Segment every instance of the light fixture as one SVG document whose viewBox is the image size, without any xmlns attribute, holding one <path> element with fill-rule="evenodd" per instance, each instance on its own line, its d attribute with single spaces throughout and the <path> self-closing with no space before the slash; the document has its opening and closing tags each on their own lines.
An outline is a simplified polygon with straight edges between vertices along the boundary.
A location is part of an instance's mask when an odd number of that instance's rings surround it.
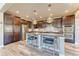
<svg viewBox="0 0 79 59">
<path fill-rule="evenodd" d="M 39 31 L 39 29 L 35 29 L 35 31 Z"/>
<path fill-rule="evenodd" d="M 29 16 L 26 16 L 26 18 L 29 18 Z"/>
<path fill-rule="evenodd" d="M 33 24 L 37 24 L 37 21 L 35 20 L 33 20 Z"/>
<path fill-rule="evenodd" d="M 28 29 L 29 32 L 33 31 L 31 30 L 33 29 Z"/>
<path fill-rule="evenodd" d="M 19 12 L 17 9 L 16 13 L 18 14 Z"/>
<path fill-rule="evenodd" d="M 65 13 L 68 13 L 70 11 L 66 10 L 65 9 Z"/>
<path fill-rule="evenodd" d="M 42 16 L 38 16 L 41 18 L 42 18 Z"/>
<path fill-rule="evenodd" d="M 33 10 L 35 16 L 36 15 L 37 17 L 38 14 L 36 10 Z"/>
<path fill-rule="evenodd" d="M 48 11 L 51 11 L 51 4 L 48 4 Z"/>
<path fill-rule="evenodd" d="M 50 15 L 51 16 L 53 16 L 52 12 Z"/>
<path fill-rule="evenodd" d="M 49 17 L 48 20 L 49 18 L 49 20 L 53 18 Z"/>
<path fill-rule="evenodd" d="M 33 30 L 37 33 L 34 34 L 39 34 L 38 30 L 39 31 L 38 27 L 37 29 L 35 29 Z"/>
<path fill-rule="evenodd" d="M 52 18 L 50 16 L 47 20 L 48 23 L 51 23 L 52 22 Z"/>
<path fill-rule="evenodd" d="M 51 8 L 48 8 L 48 11 L 51 11 Z"/>
</svg>

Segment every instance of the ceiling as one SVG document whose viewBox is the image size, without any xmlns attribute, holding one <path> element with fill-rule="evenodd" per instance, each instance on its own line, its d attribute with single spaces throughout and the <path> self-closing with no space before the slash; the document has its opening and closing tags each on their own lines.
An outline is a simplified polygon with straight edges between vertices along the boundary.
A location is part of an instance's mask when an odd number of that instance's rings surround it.
<svg viewBox="0 0 79 59">
<path fill-rule="evenodd" d="M 50 6 L 51 10 L 49 12 L 48 9 L 48 3 L 15 3 L 13 4 L 5 11 L 11 13 L 20 17 L 24 19 L 29 19 L 30 20 L 40 17 L 45 17 L 45 18 L 49 17 L 49 16 L 52 12 L 53 16 L 52 14 L 53 19 L 55 17 L 61 17 L 62 16 L 74 14 L 75 11 L 79 8 L 79 4 L 75 3 L 51 3 L 51 8 Z M 38 15 L 34 15 L 33 9 L 34 10 L 36 10 L 37 14 Z"/>
</svg>

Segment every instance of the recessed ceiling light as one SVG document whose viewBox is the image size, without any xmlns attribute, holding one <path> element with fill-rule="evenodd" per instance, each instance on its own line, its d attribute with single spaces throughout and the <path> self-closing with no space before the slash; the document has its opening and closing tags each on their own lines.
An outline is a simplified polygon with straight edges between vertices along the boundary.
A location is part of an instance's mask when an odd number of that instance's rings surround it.
<svg viewBox="0 0 79 59">
<path fill-rule="evenodd" d="M 53 16 L 52 12 L 50 15 L 51 16 Z"/>
<path fill-rule="evenodd" d="M 19 12 L 17 9 L 16 13 L 18 14 Z"/>
<path fill-rule="evenodd" d="M 66 10 L 65 9 L 65 13 L 68 13 L 70 11 Z"/>
<path fill-rule="evenodd" d="M 48 8 L 48 11 L 51 11 L 51 8 Z"/>
<path fill-rule="evenodd" d="M 28 18 L 30 16 L 25 16 Z"/>
<path fill-rule="evenodd" d="M 42 16 L 38 16 L 41 18 L 42 18 Z"/>
</svg>

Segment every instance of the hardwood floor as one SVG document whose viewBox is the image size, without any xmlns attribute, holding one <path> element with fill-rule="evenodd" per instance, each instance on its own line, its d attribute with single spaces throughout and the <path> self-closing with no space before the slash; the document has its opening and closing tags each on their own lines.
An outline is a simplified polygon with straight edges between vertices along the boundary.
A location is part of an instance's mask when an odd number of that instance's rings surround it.
<svg viewBox="0 0 79 59">
<path fill-rule="evenodd" d="M 18 43 L 17 42 L 13 43 L 7 45 L 3 48 L 0 49 L 0 56 L 52 56 L 54 54 L 50 52 L 47 52 L 47 51 L 43 49 L 40 51 L 39 49 L 33 48 L 30 46 L 26 46 L 26 47 L 21 43 L 23 42 L 19 42 L 19 45 L 15 45 Z M 65 55 L 68 56 L 79 56 L 79 46 L 75 46 L 74 44 L 69 43 L 65 43 Z"/>
<path fill-rule="evenodd" d="M 79 46 L 71 43 L 65 43 L 65 55 L 68 56 L 79 56 Z"/>
<path fill-rule="evenodd" d="M 27 46 L 25 47 L 21 41 L 18 46 L 17 43 L 18 42 L 14 43 L 13 43 L 5 46 L 4 48 L 0 49 L 0 55 L 3 56 L 10 56 L 8 55 L 13 56 L 50 56 L 54 55 L 50 52 L 45 51 L 47 50 L 42 49 L 40 50 L 36 48 L 34 48 L 31 46 Z"/>
</svg>

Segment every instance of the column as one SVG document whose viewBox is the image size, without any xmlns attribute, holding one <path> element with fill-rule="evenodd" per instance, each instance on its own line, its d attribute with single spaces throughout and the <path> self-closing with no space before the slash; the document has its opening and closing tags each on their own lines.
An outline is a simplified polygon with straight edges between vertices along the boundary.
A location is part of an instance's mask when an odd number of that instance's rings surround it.
<svg viewBox="0 0 79 59">
<path fill-rule="evenodd" d="M 62 37 L 59 37 L 59 54 L 60 56 L 64 56 L 65 54 L 64 48 L 65 50 L 64 46 L 64 42 L 65 44 L 64 39 L 66 38 Z"/>
<path fill-rule="evenodd" d="M 41 34 L 38 34 L 38 48 L 41 49 Z"/>
<path fill-rule="evenodd" d="M 4 46 L 3 40 L 4 38 L 3 26 L 3 14 L 4 13 L 0 12 L 0 48 Z"/>
<path fill-rule="evenodd" d="M 75 44 L 78 45 L 79 45 L 79 10 L 77 10 L 77 12 L 75 14 Z"/>
</svg>

